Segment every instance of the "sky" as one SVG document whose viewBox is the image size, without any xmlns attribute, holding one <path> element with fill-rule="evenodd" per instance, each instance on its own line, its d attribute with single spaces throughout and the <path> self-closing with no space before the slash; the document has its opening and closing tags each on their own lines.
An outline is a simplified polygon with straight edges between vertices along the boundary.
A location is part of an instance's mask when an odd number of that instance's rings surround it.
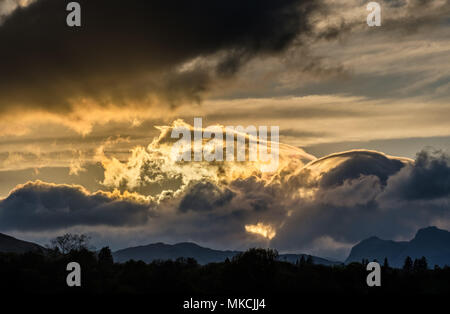
<svg viewBox="0 0 450 314">
<path fill-rule="evenodd" d="M 244 249 L 256 246 L 277 248 L 281 252 L 306 253 L 343 260 L 353 245 L 370 236 L 399 240 L 411 239 L 419 228 L 433 225 L 450 230 L 450 61 L 450 2 L 446 0 L 381 0 L 381 27 L 367 26 L 367 0 L 237 0 L 219 1 L 131 0 L 80 0 L 82 27 L 67 27 L 66 0 L 0 0 L 0 232 L 46 245 L 53 236 L 68 232 L 89 234 L 96 247 L 107 245 L 114 249 L 157 242 L 173 243 L 190 241 L 216 249 Z M 202 117 L 203 126 L 279 126 L 280 160 L 277 170 L 265 174 L 252 162 L 175 162 L 170 159 L 170 132 L 177 126 L 192 127 L 195 117 Z"/>
</svg>

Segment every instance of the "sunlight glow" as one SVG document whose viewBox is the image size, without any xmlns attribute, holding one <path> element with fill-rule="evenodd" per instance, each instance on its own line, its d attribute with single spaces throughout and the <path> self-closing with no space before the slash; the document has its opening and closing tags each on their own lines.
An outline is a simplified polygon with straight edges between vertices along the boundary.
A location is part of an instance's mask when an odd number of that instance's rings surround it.
<svg viewBox="0 0 450 314">
<path fill-rule="evenodd" d="M 245 225 L 245 229 L 247 232 L 257 234 L 262 236 L 270 240 L 276 236 L 276 232 L 274 228 L 271 226 L 260 222 L 255 225 Z"/>
</svg>

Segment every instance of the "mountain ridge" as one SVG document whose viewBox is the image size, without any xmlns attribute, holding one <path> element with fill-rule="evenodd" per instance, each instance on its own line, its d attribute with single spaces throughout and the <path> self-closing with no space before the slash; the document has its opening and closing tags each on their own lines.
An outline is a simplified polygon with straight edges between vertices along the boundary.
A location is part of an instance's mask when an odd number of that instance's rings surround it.
<svg viewBox="0 0 450 314">
<path fill-rule="evenodd" d="M 132 259 L 137 260 L 142 260 L 148 263 L 157 260 L 174 260 L 179 257 L 187 258 L 191 257 L 196 259 L 199 264 L 205 264 L 213 262 L 224 262 L 227 258 L 230 259 L 243 251 L 231 250 L 218 250 L 204 247 L 192 242 L 182 242 L 174 244 L 168 244 L 161 242 L 157 242 L 144 245 L 130 247 L 118 250 L 112 253 L 115 261 L 121 263 Z M 14 253 L 21 254 L 32 251 L 46 251 L 47 249 L 38 244 L 18 239 L 0 232 L 0 253 Z M 309 255 L 304 254 L 279 254 L 279 260 L 294 263 L 298 260 L 303 256 L 306 260 Z M 328 265 L 328 266 L 342 264 L 341 262 L 315 256 L 312 255 L 313 263 L 317 264 Z"/>
<path fill-rule="evenodd" d="M 182 242 L 174 244 L 166 244 L 159 242 L 139 246 L 126 248 L 113 252 L 113 257 L 115 262 L 122 263 L 132 259 L 135 260 L 141 260 L 147 263 L 157 260 L 169 259 L 174 260 L 179 257 L 196 259 L 199 264 L 205 264 L 213 262 L 224 262 L 227 258 L 230 259 L 243 251 L 223 250 L 217 250 L 201 246 L 192 242 Z M 298 260 L 300 260 L 302 256 L 306 259 L 309 256 L 306 254 L 279 254 L 279 260 L 294 263 Z M 341 262 L 333 261 L 312 255 L 313 263 L 317 264 L 328 265 L 328 266 L 342 264 Z M 161 251 L 155 251 L 156 247 Z M 187 250 L 189 246 L 192 250 Z"/>
<path fill-rule="evenodd" d="M 352 248 L 350 254 L 344 263 L 359 262 L 363 259 L 376 260 L 381 263 L 387 258 L 390 266 L 397 267 L 402 267 L 407 255 L 413 259 L 424 256 L 427 258 L 429 266 L 433 267 L 435 265 L 441 266 L 450 265 L 450 232 L 433 226 L 428 227 L 419 229 L 410 241 L 397 241 L 381 239 L 375 236 L 370 237 L 361 241 Z"/>
<path fill-rule="evenodd" d="M 364 259 L 376 260 L 382 264 L 386 257 L 391 267 L 402 267 L 405 259 L 408 256 L 414 259 L 426 256 L 429 267 L 450 265 L 450 232 L 433 226 L 429 226 L 418 230 L 413 238 L 409 241 L 399 241 L 387 240 L 374 236 L 365 239 L 353 246 L 350 253 L 345 261 L 346 264 L 353 262 L 360 262 Z M 113 252 L 113 257 L 116 262 L 122 263 L 132 259 L 141 260 L 148 263 L 157 260 L 174 260 L 179 257 L 196 259 L 199 264 L 207 264 L 213 262 L 222 262 L 242 252 L 234 250 L 218 250 L 204 247 L 192 242 L 182 242 L 174 244 L 159 242 L 144 245 L 125 248 Z M 0 253 L 25 253 L 30 251 L 45 250 L 45 248 L 35 243 L 21 240 L 5 234 L 0 233 Z M 279 254 L 279 260 L 294 263 L 302 257 L 306 258 L 310 255 L 304 254 Z M 313 263 L 330 266 L 343 264 L 341 262 L 312 255 Z"/>
<path fill-rule="evenodd" d="M 5 253 L 25 253 L 31 251 L 45 250 L 45 248 L 35 243 L 22 240 L 13 237 L 2 233 L 0 233 L 0 252 Z"/>
</svg>

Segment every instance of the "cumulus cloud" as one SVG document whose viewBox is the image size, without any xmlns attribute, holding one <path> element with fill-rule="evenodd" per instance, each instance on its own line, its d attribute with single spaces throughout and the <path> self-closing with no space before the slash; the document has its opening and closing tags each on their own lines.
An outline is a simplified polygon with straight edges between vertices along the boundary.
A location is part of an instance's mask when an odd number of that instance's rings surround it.
<svg viewBox="0 0 450 314">
<path fill-rule="evenodd" d="M 355 157 L 354 167 L 346 167 L 346 162 L 338 159 L 332 164 L 326 165 L 327 170 L 319 179 L 326 179 L 329 174 L 339 174 L 335 184 L 320 184 L 313 198 L 300 200 L 297 204 L 297 208 L 278 232 L 273 242 L 275 246 L 291 249 L 311 245 L 308 243 L 316 243 L 316 250 L 319 250 L 317 240 L 325 236 L 342 243 L 355 243 L 368 236 L 375 235 L 387 238 L 409 238 L 418 228 L 427 226 L 436 221 L 447 221 L 450 215 L 447 205 L 449 201 L 447 192 L 443 192 L 445 180 L 448 180 L 448 166 L 449 158 L 444 153 L 432 154 L 427 151 L 419 152 L 415 161 L 390 157 L 376 152 L 355 151 L 350 153 Z M 311 163 L 312 165 L 325 162 L 329 158 L 334 159 L 342 157 L 349 153 L 339 153 Z M 333 256 L 340 250 L 332 253 L 333 249 L 324 247 L 322 254 Z M 366 155 L 371 154 L 371 162 L 363 167 Z M 341 250 L 341 258 L 345 256 Z M 398 166 L 399 161 L 402 165 Z"/>
<path fill-rule="evenodd" d="M 391 196 L 407 200 L 430 200 L 450 197 L 450 156 L 442 151 L 433 151 L 429 149 L 421 151 L 417 154 L 415 163 L 406 168 L 398 175 L 390 179 L 389 189 L 386 190 L 386 196 Z"/>
<path fill-rule="evenodd" d="M 134 244 L 164 240 L 168 242 L 191 241 L 219 248 L 244 249 L 251 246 L 272 246 L 282 251 L 311 253 L 344 259 L 351 245 L 367 237 L 375 235 L 387 238 L 406 238 L 415 233 L 417 229 L 438 222 L 450 221 L 448 183 L 450 175 L 450 157 L 440 152 L 421 151 L 415 160 L 391 156 L 376 151 L 355 150 L 332 154 L 319 159 L 304 161 L 307 154 L 293 148 L 282 151 L 284 161 L 274 173 L 263 174 L 254 169 L 230 176 L 234 164 L 218 166 L 214 163 L 200 162 L 177 163 L 170 161 L 167 134 L 174 126 L 160 127 L 161 133 L 147 148 L 139 147 L 132 151 L 127 162 L 107 157 L 104 151 L 97 152 L 102 161 L 105 173 L 104 188 L 112 192 L 89 192 L 80 186 L 58 185 L 40 182 L 31 182 L 17 187 L 4 199 L 0 201 L 0 230 L 40 231 L 45 232 L 78 227 L 85 231 L 101 234 L 101 239 Z"/>
<path fill-rule="evenodd" d="M 222 190 L 217 186 L 209 182 L 199 182 L 191 187 L 182 199 L 179 205 L 178 209 L 183 212 L 191 210 L 198 211 L 209 211 L 214 210 L 229 203 L 234 196 L 234 194 L 231 190 L 227 189 Z"/>
<path fill-rule="evenodd" d="M 65 228 L 80 225 L 94 226 L 98 225 L 125 226 L 139 225 L 145 223 L 151 214 L 148 203 L 137 195 L 102 192 L 90 193 L 81 186 L 45 183 L 40 181 L 36 181 L 17 186 L 5 199 L 0 200 L 0 229 L 5 230 L 48 230 Z"/>
<path fill-rule="evenodd" d="M 280 173 L 294 167 L 297 168 L 304 165 L 304 163 L 315 159 L 315 157 L 301 149 L 290 145 L 276 142 L 278 146 L 278 167 L 274 172 L 263 173 L 262 168 L 265 163 L 259 158 L 255 161 L 249 161 L 248 155 L 249 147 L 249 135 L 242 132 L 238 132 L 234 129 L 229 133 L 234 135 L 232 152 L 228 152 L 226 148 L 226 127 L 219 125 L 214 125 L 222 131 L 223 142 L 222 146 L 224 150 L 223 155 L 225 161 L 207 162 L 202 156 L 202 161 L 184 162 L 177 162 L 172 151 L 173 146 L 182 136 L 175 134 L 172 138 L 172 131 L 176 128 L 185 128 L 191 135 L 190 146 L 186 149 L 191 156 L 194 149 L 194 138 L 192 134 L 194 127 L 180 119 L 175 121 L 170 125 L 157 127 L 160 131 L 160 135 L 153 140 L 147 147 L 138 146 L 132 149 L 130 156 L 124 163 L 115 158 L 107 156 L 103 151 L 102 145 L 97 152 L 97 160 L 101 162 L 105 170 L 105 178 L 103 182 L 104 186 L 133 191 L 146 195 L 154 195 L 155 188 L 159 193 L 164 190 L 176 193 L 183 190 L 192 182 L 210 181 L 216 184 L 228 183 L 238 178 L 247 178 L 254 175 L 265 182 L 278 179 Z M 231 153 L 234 157 L 237 153 L 237 137 L 240 133 L 245 139 L 245 146 L 246 156 L 245 161 L 226 162 L 226 153 Z M 269 150 L 272 146 L 272 135 L 268 134 L 265 140 L 260 137 L 256 139 L 261 142 L 257 146 L 261 149 L 261 144 L 267 144 Z M 213 139 L 202 138 L 202 144 L 205 148 Z M 207 128 L 198 129 L 203 133 Z"/>
</svg>

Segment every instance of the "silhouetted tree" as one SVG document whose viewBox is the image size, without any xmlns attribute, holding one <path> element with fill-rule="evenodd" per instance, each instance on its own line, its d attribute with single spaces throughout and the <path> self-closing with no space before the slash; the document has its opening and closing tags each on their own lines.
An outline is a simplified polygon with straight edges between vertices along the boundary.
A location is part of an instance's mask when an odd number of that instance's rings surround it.
<svg viewBox="0 0 450 314">
<path fill-rule="evenodd" d="M 407 256 L 404 263 L 403 267 L 403 271 L 404 270 L 408 272 L 412 271 L 413 267 L 413 262 L 411 258 L 412 257 Z"/>
<path fill-rule="evenodd" d="M 419 272 L 422 271 L 427 270 L 428 266 L 426 258 L 423 255 L 420 259 L 416 259 L 414 260 L 413 269 L 415 272 Z"/>
<path fill-rule="evenodd" d="M 419 269 L 419 262 L 417 258 L 415 260 L 414 258 L 413 267 L 413 271 L 418 271 Z"/>
<path fill-rule="evenodd" d="M 274 262 L 278 257 L 279 256 L 277 250 L 271 249 L 251 248 L 245 252 L 241 253 L 238 254 L 233 257 L 233 262 L 239 261 L 243 261 L 250 260 L 256 262 L 260 261 L 265 262 Z"/>
<path fill-rule="evenodd" d="M 426 270 L 428 269 L 428 263 L 425 256 L 422 256 L 421 260 L 420 258 L 420 265 L 421 269 Z"/>
<path fill-rule="evenodd" d="M 103 247 L 100 251 L 98 255 L 98 262 L 100 266 L 109 266 L 113 264 L 113 257 L 110 249 L 108 248 L 110 247 Z"/>
<path fill-rule="evenodd" d="M 58 249 L 63 254 L 67 254 L 72 250 L 93 249 L 90 246 L 90 237 L 84 234 L 79 235 L 77 234 L 66 233 L 66 234 L 57 237 L 51 240 L 50 248 L 54 249 Z"/>
<path fill-rule="evenodd" d="M 306 256 L 302 255 L 300 261 L 300 267 L 301 267 L 305 266 L 306 262 L 305 257 Z"/>
<path fill-rule="evenodd" d="M 314 263 L 313 264 L 313 259 L 311 255 L 308 255 L 307 259 L 306 260 L 306 264 L 309 265 L 313 265 Z"/>
<path fill-rule="evenodd" d="M 42 252 L 29 252 L 24 254 L 0 253 L 0 294 L 31 292 L 46 293 L 72 293 L 73 289 L 67 289 L 65 282 L 67 274 L 66 269 L 67 262 L 76 261 L 82 266 L 83 281 L 79 291 L 83 293 L 109 293 L 154 294 L 177 293 L 190 294 L 201 293 L 222 294 L 233 293 L 238 295 L 252 293 L 294 293 L 301 294 L 305 292 L 332 293 L 349 293 L 364 294 L 368 292 L 365 280 L 366 270 L 361 264 L 356 262 L 345 265 L 330 267 L 319 265 L 313 265 L 300 269 L 289 263 L 279 261 L 275 250 L 251 249 L 230 261 L 198 265 L 193 258 L 182 258 L 175 260 L 158 260 L 148 264 L 142 261 L 131 261 L 113 264 L 109 267 L 101 267 L 100 264 L 112 262 L 110 248 L 104 248 L 97 253 L 84 249 L 72 250 L 65 255 L 57 254 L 52 255 Z M 415 294 L 446 293 L 450 290 L 450 266 L 419 272 L 405 272 L 393 268 L 383 272 L 383 289 L 376 293 L 411 293 Z M 426 269 L 426 258 L 418 258 L 415 263 L 417 269 Z M 413 269 L 413 261 L 409 256 L 405 261 L 405 269 Z M 26 278 L 27 285 L 17 278 Z M 304 258 L 306 264 L 306 254 Z"/>
<path fill-rule="evenodd" d="M 186 264 L 187 265 L 193 267 L 197 266 L 199 265 L 196 259 L 191 257 L 188 257 L 185 262 Z"/>
<path fill-rule="evenodd" d="M 387 257 L 385 257 L 383 265 L 383 268 L 388 269 L 389 267 L 389 265 Z"/>
</svg>

